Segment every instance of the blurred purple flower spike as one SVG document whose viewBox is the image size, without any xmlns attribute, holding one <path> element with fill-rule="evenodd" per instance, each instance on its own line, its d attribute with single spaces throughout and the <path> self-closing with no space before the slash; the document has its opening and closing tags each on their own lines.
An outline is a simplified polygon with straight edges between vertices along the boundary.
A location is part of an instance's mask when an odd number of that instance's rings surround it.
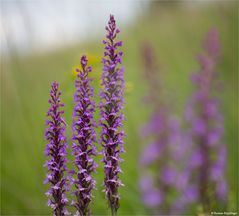
<svg viewBox="0 0 239 216">
<path fill-rule="evenodd" d="M 153 111 L 148 122 L 141 132 L 143 138 L 147 137 L 151 139 L 150 143 L 145 146 L 141 154 L 139 162 L 140 162 L 140 171 L 141 175 L 140 180 L 140 186 L 142 194 L 142 201 L 150 210 L 154 214 L 173 214 L 174 208 L 173 198 L 169 196 L 172 190 L 177 197 L 181 195 L 181 191 L 184 189 L 182 185 L 184 183 L 181 179 L 181 185 L 178 185 L 180 177 L 180 171 L 182 168 L 180 165 L 184 163 L 185 150 L 188 146 L 184 142 L 180 123 L 177 118 L 171 117 L 169 112 L 169 108 L 165 102 L 163 101 L 161 84 L 158 75 L 159 69 L 152 47 L 148 44 L 144 44 L 142 51 L 142 58 L 144 65 L 144 70 L 145 80 L 148 81 L 149 88 L 149 92 L 147 96 L 147 102 L 153 106 Z M 145 184 L 150 184 L 150 187 L 146 187 Z M 181 202 L 181 206 L 187 204 Z M 179 165 L 178 161 L 182 162 Z M 166 200 L 173 200 L 169 202 Z"/>
<path fill-rule="evenodd" d="M 140 180 L 140 187 L 143 193 L 142 199 L 145 204 L 149 207 L 154 208 L 158 206 L 162 203 L 162 195 L 160 191 L 154 187 L 154 183 L 152 177 L 150 176 L 145 176 L 147 175 L 143 176 L 142 176 Z"/>
<path fill-rule="evenodd" d="M 124 69 L 118 65 L 122 63 L 122 52 L 116 50 L 123 45 L 121 41 L 116 42 L 115 40 L 117 35 L 120 31 L 117 29 L 115 20 L 113 15 L 110 15 L 110 19 L 106 28 L 107 33 L 106 38 L 108 38 L 102 42 L 105 46 L 104 58 L 102 60 L 103 66 L 103 72 L 101 77 L 102 81 L 102 88 L 100 94 L 101 99 L 100 106 L 101 119 L 100 120 L 100 126 L 102 127 L 101 136 L 101 141 L 103 148 L 103 154 L 104 156 L 103 161 L 105 165 L 104 168 L 105 175 L 104 184 L 106 197 L 108 200 L 109 205 L 111 209 L 112 215 L 115 215 L 119 206 L 119 196 L 118 189 L 122 184 L 119 178 L 119 174 L 121 171 L 119 164 L 121 162 L 120 155 L 121 152 L 124 152 L 123 147 L 123 139 L 124 133 L 122 129 L 122 124 L 124 117 L 122 110 L 124 102 L 123 98 L 124 90 L 124 77 L 123 79 Z"/>
<path fill-rule="evenodd" d="M 53 210 L 53 215 L 60 216 L 69 215 L 69 214 L 66 208 L 68 201 L 64 193 L 68 190 L 68 179 L 63 175 L 67 170 L 66 163 L 67 161 L 66 156 L 67 142 L 66 144 L 65 128 L 66 124 L 64 119 L 62 117 L 63 111 L 59 109 L 65 105 L 60 100 L 61 93 L 59 90 L 59 85 L 57 82 L 53 82 L 51 86 L 50 96 L 51 98 L 48 102 L 52 105 L 46 115 L 50 118 L 46 122 L 47 127 L 45 133 L 45 137 L 48 142 L 45 151 L 46 156 L 50 157 L 50 160 L 47 160 L 45 166 L 49 167 L 47 177 L 44 183 L 48 183 L 51 185 L 50 188 L 46 194 L 48 198 L 48 204 Z"/>
<path fill-rule="evenodd" d="M 201 67 L 199 71 L 192 76 L 192 80 L 196 88 L 196 90 L 190 100 L 186 109 L 186 119 L 190 127 L 188 135 L 192 138 L 194 152 L 192 152 L 192 156 L 189 160 L 193 172 L 198 174 L 198 180 L 194 182 L 197 186 L 199 199 L 203 206 L 205 211 L 210 210 L 211 200 L 211 196 L 208 192 L 210 188 L 215 188 L 214 193 L 214 199 L 224 201 L 226 198 L 226 183 L 224 174 L 225 170 L 226 146 L 222 143 L 223 127 L 223 117 L 220 112 L 219 106 L 219 102 L 214 93 L 215 87 L 217 83 L 217 77 L 216 68 L 220 54 L 220 47 L 218 34 L 216 30 L 212 28 L 209 32 L 204 42 L 203 46 L 205 50 L 204 54 L 199 56 L 198 61 Z"/>
<path fill-rule="evenodd" d="M 212 28 L 208 33 L 206 37 L 203 45 L 205 50 L 206 50 L 209 55 L 213 58 L 217 58 L 220 54 L 220 43 L 217 29 L 216 28 Z"/>
<path fill-rule="evenodd" d="M 75 81 L 75 86 L 76 90 L 75 92 L 74 99 L 75 105 L 73 115 L 73 123 L 72 127 L 73 133 L 72 141 L 73 139 L 72 150 L 74 157 L 74 164 L 76 168 L 76 171 L 73 171 L 73 175 L 77 176 L 72 178 L 72 184 L 74 184 L 76 188 L 74 192 L 76 197 L 76 201 L 72 203 L 77 210 L 77 214 L 84 216 L 91 214 L 90 209 L 90 203 L 92 199 L 92 191 L 95 186 L 95 181 L 91 175 L 95 171 L 96 165 L 92 157 L 92 156 L 96 155 L 96 146 L 92 143 L 96 142 L 96 138 L 95 129 L 96 125 L 93 119 L 93 115 L 95 110 L 95 104 L 92 99 L 93 95 L 93 89 L 90 84 L 91 80 L 87 75 L 92 71 L 91 67 L 87 66 L 87 58 L 84 54 L 81 58 L 81 70 L 77 69 L 77 77 Z"/>
</svg>

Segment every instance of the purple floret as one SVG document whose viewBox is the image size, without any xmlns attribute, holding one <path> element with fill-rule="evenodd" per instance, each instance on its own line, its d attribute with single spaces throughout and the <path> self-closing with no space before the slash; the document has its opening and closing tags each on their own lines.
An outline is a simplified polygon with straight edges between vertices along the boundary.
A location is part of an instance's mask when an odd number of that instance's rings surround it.
<svg viewBox="0 0 239 216">
<path fill-rule="evenodd" d="M 66 157 L 67 141 L 66 143 L 65 128 L 66 124 L 64 118 L 63 120 L 62 115 L 64 111 L 60 109 L 65 105 L 61 101 L 60 97 L 62 92 L 59 92 L 59 86 L 57 82 L 53 82 L 51 86 L 50 97 L 49 102 L 51 106 L 47 114 L 48 118 L 46 122 L 47 127 L 45 133 L 45 137 L 48 142 L 45 151 L 45 155 L 49 157 L 45 164 L 48 168 L 48 172 L 47 177 L 44 183 L 50 183 L 50 188 L 46 194 L 48 198 L 48 204 L 53 210 L 55 216 L 69 215 L 66 208 L 68 201 L 64 193 L 68 190 L 68 181 L 64 174 L 67 170 L 66 163 L 67 161 Z"/>
<path fill-rule="evenodd" d="M 122 185 L 119 179 L 119 174 L 121 171 L 119 164 L 121 160 L 120 157 L 120 153 L 124 151 L 123 148 L 123 139 L 124 133 L 122 129 L 122 124 L 124 117 L 122 110 L 124 102 L 123 98 L 124 90 L 124 77 L 123 79 L 124 69 L 119 66 L 122 62 L 122 52 L 116 50 L 123 45 L 121 41 L 116 41 L 116 35 L 120 32 L 118 28 L 116 28 L 116 23 L 113 15 L 110 15 L 110 19 L 106 28 L 107 33 L 106 38 L 103 42 L 105 46 L 104 58 L 102 60 L 103 66 L 103 72 L 101 77 L 102 81 L 102 89 L 100 93 L 101 100 L 100 105 L 100 115 L 101 113 L 100 126 L 102 127 L 101 136 L 101 141 L 103 148 L 103 154 L 104 156 L 103 161 L 105 165 L 104 168 L 105 177 L 104 180 L 105 194 L 112 212 L 112 215 L 115 215 L 119 206 L 119 197 L 118 188 Z"/>
<path fill-rule="evenodd" d="M 96 138 L 95 129 L 96 125 L 93 119 L 93 115 L 95 110 L 95 104 L 92 98 L 94 94 L 91 85 L 92 78 L 91 80 L 87 75 L 92 71 L 92 67 L 87 66 L 88 59 L 84 54 L 81 58 L 81 64 L 82 70 L 76 69 L 77 77 L 75 81 L 75 87 L 76 89 L 74 97 L 74 102 L 73 123 L 72 127 L 73 133 L 72 141 L 73 139 L 72 150 L 74 157 L 74 164 L 77 170 L 73 171 L 74 177 L 72 178 L 72 182 L 76 188 L 74 192 L 77 200 L 72 203 L 77 210 L 77 214 L 79 214 L 83 216 L 91 214 L 90 210 L 89 205 L 92 199 L 92 191 L 95 186 L 95 181 L 92 177 L 92 172 L 95 172 L 96 165 L 92 157 L 96 155 L 96 148 L 93 142 L 96 142 Z"/>
</svg>

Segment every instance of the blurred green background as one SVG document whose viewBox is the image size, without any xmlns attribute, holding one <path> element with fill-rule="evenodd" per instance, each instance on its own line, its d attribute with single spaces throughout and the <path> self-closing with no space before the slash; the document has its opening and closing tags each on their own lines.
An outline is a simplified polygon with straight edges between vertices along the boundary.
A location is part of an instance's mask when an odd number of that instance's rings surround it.
<svg viewBox="0 0 239 216">
<path fill-rule="evenodd" d="M 127 24 L 122 24 L 116 14 L 116 19 L 122 32 L 119 37 L 124 43 L 123 49 L 124 55 L 123 62 L 125 69 L 126 88 L 125 101 L 125 112 L 126 118 L 124 126 L 126 132 L 125 145 L 126 153 L 122 156 L 125 160 L 122 164 L 123 173 L 121 177 L 125 186 L 120 189 L 121 199 L 118 215 L 149 215 L 148 211 L 141 202 L 138 181 L 140 173 L 138 162 L 140 152 L 144 144 L 139 135 L 140 128 L 147 120 L 150 113 L 150 107 L 142 103 L 142 98 L 146 95 L 147 84 L 143 78 L 143 73 L 140 49 L 142 42 L 146 41 L 152 44 L 159 60 L 161 71 L 160 78 L 167 92 L 167 99 L 179 116 L 183 116 L 185 104 L 193 89 L 189 76 L 191 72 L 197 70 L 199 66 L 195 60 L 195 56 L 202 51 L 201 42 L 210 27 L 216 27 L 219 31 L 222 47 L 222 56 L 218 72 L 225 88 L 218 94 L 222 101 L 222 111 L 225 117 L 225 142 L 228 148 L 227 178 L 229 187 L 228 211 L 238 211 L 238 205 L 238 1 L 189 1 L 154 1 L 142 4 L 141 0 L 133 2 L 140 9 L 134 19 Z M 35 52 L 24 54 L 11 47 L 7 52 L 1 52 L 1 215 L 51 215 L 51 209 L 46 205 L 47 199 L 44 194 L 48 186 L 42 184 L 45 177 L 45 170 L 43 166 L 45 160 L 44 151 L 45 146 L 44 135 L 44 128 L 45 114 L 49 106 L 48 102 L 50 83 L 55 80 L 59 81 L 65 107 L 65 117 L 68 124 L 67 131 L 70 146 L 70 129 L 73 104 L 74 80 L 73 68 L 79 64 L 79 59 L 82 54 L 88 55 L 90 64 L 92 64 L 94 69 L 92 75 L 95 79 L 93 83 L 96 93 L 99 94 L 99 79 L 102 67 L 100 62 L 103 51 L 102 39 L 108 16 L 102 18 L 105 24 L 101 26 L 101 33 L 97 36 L 83 42 L 79 40 L 72 44 L 42 52 Z M 95 198 L 92 205 L 94 215 L 106 215 L 110 213 L 102 192 L 103 169 L 101 164 L 94 175 L 96 179 L 98 190 L 94 191 Z M 96 2 L 90 6 L 97 8 L 99 4 L 103 4 L 106 9 L 109 1 Z M 10 37 L 1 42 L 2 48 Z M 115 12 L 109 10 L 108 14 Z M 100 155 L 96 161 L 100 161 Z M 0 11 L 4 9 L 3 4 Z M 67 17 L 68 14 L 61 14 Z M 96 144 L 100 151 L 100 146 Z M 191 214 L 195 214 L 196 210 Z"/>
</svg>

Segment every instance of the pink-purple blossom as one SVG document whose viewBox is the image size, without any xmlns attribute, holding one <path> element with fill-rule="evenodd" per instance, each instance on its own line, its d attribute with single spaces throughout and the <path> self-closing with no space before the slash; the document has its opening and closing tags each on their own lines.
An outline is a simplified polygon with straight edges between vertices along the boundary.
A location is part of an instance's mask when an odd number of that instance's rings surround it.
<svg viewBox="0 0 239 216">
<path fill-rule="evenodd" d="M 174 199 L 178 198 L 182 189 L 180 184 L 178 184 L 181 173 L 178 161 L 182 164 L 185 153 L 185 147 L 187 147 L 184 143 L 179 122 L 177 118 L 170 116 L 169 108 L 163 100 L 162 87 L 158 74 L 159 70 L 158 71 L 157 61 L 154 55 L 153 49 L 150 45 L 146 44 L 142 50 L 145 75 L 145 80 L 147 81 L 149 88 L 149 92 L 147 95 L 147 101 L 153 108 L 150 119 L 141 132 L 144 138 L 151 141 L 147 144 L 146 144 L 140 156 L 140 171 L 141 175 L 140 182 L 140 186 L 142 194 L 142 201 L 150 209 L 152 214 L 167 214 L 174 213 L 175 206 L 174 205 Z M 176 195 L 173 199 L 168 196 L 172 192 Z M 151 186 L 146 187 L 146 184 L 150 184 Z M 168 202 L 169 198 L 173 201 Z"/>
<path fill-rule="evenodd" d="M 220 105 L 218 97 L 215 93 L 218 82 L 218 77 L 217 66 L 220 55 L 220 48 L 218 32 L 214 29 L 209 31 L 203 45 L 204 49 L 204 54 L 199 55 L 198 59 L 201 69 L 192 75 L 192 81 L 196 89 L 189 101 L 186 111 L 186 119 L 189 126 L 188 135 L 191 139 L 193 144 L 193 151 L 188 163 L 192 170 L 194 180 L 190 179 L 191 183 L 197 187 L 198 199 L 204 207 L 204 211 L 208 211 L 213 199 L 215 200 L 222 201 L 226 199 L 227 195 L 227 186 L 225 176 L 226 151 L 226 147 L 223 141 L 223 134 L 224 128 L 223 117 L 220 111 Z M 212 192 L 209 195 L 209 190 L 211 188 Z"/>
<path fill-rule="evenodd" d="M 122 61 L 122 52 L 117 49 L 122 46 L 122 41 L 116 41 L 116 37 L 120 31 L 116 26 L 116 22 L 113 15 L 111 15 L 106 28 L 107 33 L 106 38 L 103 42 L 105 46 L 104 58 L 102 59 L 103 67 L 103 72 L 101 77 L 102 83 L 102 88 L 100 94 L 101 99 L 100 106 L 100 112 L 101 116 L 100 121 L 100 125 L 102 128 L 100 141 L 103 147 L 103 151 L 104 175 L 105 173 L 104 182 L 105 192 L 108 203 L 113 215 L 115 215 L 119 206 L 119 198 L 120 200 L 118 189 L 122 184 L 119 178 L 119 174 L 121 170 L 119 165 L 121 161 L 120 155 L 123 151 L 123 139 L 124 133 L 122 129 L 124 116 L 122 110 L 124 102 L 123 96 L 124 92 L 124 70 L 121 65 Z"/>
<path fill-rule="evenodd" d="M 50 159 L 46 161 L 45 165 L 48 169 L 46 179 L 44 183 L 50 183 L 50 188 L 46 194 L 48 198 L 48 204 L 53 210 L 53 214 L 57 216 L 68 215 L 68 212 L 66 208 L 68 201 L 65 194 L 68 189 L 68 180 L 65 174 L 67 170 L 66 164 L 67 160 L 66 157 L 67 141 L 66 143 L 65 129 L 66 123 L 62 116 L 64 112 L 61 108 L 65 105 L 61 101 L 61 93 L 59 90 L 59 85 L 57 82 L 53 82 L 51 86 L 50 97 L 49 102 L 51 106 L 47 114 L 46 126 L 45 137 L 48 143 L 47 143 L 45 151 L 45 155 Z"/>
<path fill-rule="evenodd" d="M 96 125 L 94 119 L 95 104 L 93 100 L 94 93 L 91 84 L 92 79 L 90 79 L 88 75 L 92 70 L 91 66 L 87 66 L 88 60 L 84 54 L 81 58 L 81 70 L 76 68 L 77 76 L 75 82 L 74 108 L 73 115 L 73 123 L 72 128 L 73 134 L 72 138 L 73 142 L 72 147 L 72 152 L 74 156 L 74 162 L 75 169 L 73 173 L 72 183 L 76 186 L 73 193 L 77 199 L 71 204 L 77 209 L 77 213 L 83 216 L 91 214 L 90 209 L 90 203 L 92 199 L 92 191 L 95 186 L 95 181 L 92 177 L 92 172 L 95 172 L 96 165 L 92 157 L 96 155 L 96 148 L 93 142 L 96 142 L 96 138 L 95 129 Z"/>
</svg>

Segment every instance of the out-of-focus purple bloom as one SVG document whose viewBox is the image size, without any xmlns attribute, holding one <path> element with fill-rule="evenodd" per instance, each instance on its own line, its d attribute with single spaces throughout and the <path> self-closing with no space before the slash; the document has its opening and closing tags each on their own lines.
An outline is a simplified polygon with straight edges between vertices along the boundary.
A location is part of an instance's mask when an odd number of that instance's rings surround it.
<svg viewBox="0 0 239 216">
<path fill-rule="evenodd" d="M 196 202 L 198 197 L 198 191 L 196 186 L 194 185 L 188 184 L 188 179 L 185 179 L 185 182 L 187 182 L 187 184 L 182 192 L 181 196 L 178 197 L 178 199 L 176 199 L 172 205 L 173 206 L 172 211 L 172 213 L 178 215 L 178 214 L 183 212 L 188 205 L 188 204 Z"/>
<path fill-rule="evenodd" d="M 193 151 L 189 158 L 190 163 L 188 163 L 188 167 L 195 168 L 196 168 L 200 167 L 203 161 L 203 156 L 201 152 L 199 151 Z"/>
<path fill-rule="evenodd" d="M 206 133 L 207 127 L 207 126 L 203 120 L 199 118 L 200 119 L 195 119 L 192 126 L 193 132 L 197 134 L 204 135 Z"/>
<path fill-rule="evenodd" d="M 142 198 L 144 203 L 149 207 L 156 207 L 160 205 L 163 199 L 160 190 L 154 187 L 154 182 L 152 176 L 147 176 L 145 175 L 141 177 L 140 182 L 140 187 L 143 193 Z"/>
<path fill-rule="evenodd" d="M 185 147 L 188 147 L 184 141 L 178 119 L 171 117 L 170 116 L 169 110 L 166 104 L 162 99 L 162 90 L 158 75 L 158 66 L 152 48 L 147 43 L 143 48 L 143 58 L 146 82 L 148 80 L 149 88 L 149 93 L 147 96 L 147 102 L 152 104 L 153 110 L 149 121 L 140 134 L 145 138 L 146 137 L 152 139 L 151 143 L 145 146 L 140 157 L 140 170 L 142 174 L 140 181 L 140 186 L 142 194 L 142 200 L 145 205 L 149 207 L 153 214 L 169 214 L 174 212 L 174 204 L 173 200 L 174 198 L 170 197 L 171 192 L 176 195 L 176 197 L 180 196 L 181 192 L 184 188 L 184 182 L 179 183 L 181 174 L 180 171 L 183 168 L 179 166 L 184 162 L 185 152 Z M 151 184 L 151 187 L 144 186 L 144 184 Z M 185 184 L 187 186 L 187 178 Z M 168 202 L 168 200 L 172 200 L 172 202 Z M 157 175 L 154 175 L 156 170 Z M 147 183 L 142 184 L 143 182 Z M 180 163 L 176 162 L 180 161 Z"/>
<path fill-rule="evenodd" d="M 168 135 L 165 138 L 163 133 L 159 134 L 164 138 L 162 139 L 156 139 L 158 147 L 161 148 L 161 152 L 157 156 L 157 152 L 150 153 L 147 148 L 152 146 L 146 146 L 142 153 L 141 159 L 141 173 L 145 172 L 149 174 L 142 174 L 142 177 L 140 179 L 140 186 L 142 194 L 142 200 L 145 205 L 150 208 L 153 214 L 169 214 L 173 213 L 175 209 L 173 203 L 173 199 L 171 203 L 167 201 L 169 198 L 171 192 L 174 191 L 174 194 L 177 194 L 176 197 L 182 196 L 181 192 L 187 185 L 188 182 L 186 178 L 183 178 L 179 183 L 181 175 L 180 171 L 181 167 L 177 165 L 183 164 L 183 160 L 180 155 L 178 156 L 176 152 L 181 152 L 182 149 L 178 148 L 177 145 L 180 145 L 181 139 L 176 144 L 175 142 L 171 143 L 169 138 L 171 137 L 172 133 L 169 127 L 166 131 L 164 128 L 164 132 Z M 142 183 L 146 175 L 150 175 L 150 182 L 145 181 L 145 184 L 150 184 L 152 187 L 143 187 Z M 153 170 L 155 173 L 155 167 L 160 175 L 153 175 Z M 149 163 L 142 163 L 142 159 L 144 159 L 147 158 Z M 176 156 L 180 157 L 180 164 L 178 160 L 173 159 L 178 157 Z M 150 158 L 151 155 L 154 158 Z M 185 180 L 185 183 L 182 181 Z M 184 154 L 178 153 L 182 155 Z"/>
<path fill-rule="evenodd" d="M 221 179 L 216 186 L 216 194 L 219 198 L 220 200 L 225 201 L 227 200 L 227 194 L 228 190 L 226 181 L 223 179 Z"/>
<path fill-rule="evenodd" d="M 213 146 L 215 146 L 220 140 L 221 134 L 222 136 L 223 131 L 219 129 L 215 129 L 213 130 L 212 130 L 209 132 L 208 133 L 207 139 L 208 145 Z"/>
<path fill-rule="evenodd" d="M 123 45 L 121 41 L 116 41 L 116 36 L 121 31 L 116 27 L 116 23 L 113 15 L 110 15 L 110 19 L 106 28 L 107 33 L 106 38 L 108 38 L 102 42 L 106 45 L 105 46 L 104 58 L 102 60 L 103 66 L 104 64 L 101 80 L 102 78 L 102 89 L 100 93 L 101 100 L 100 105 L 100 111 L 101 115 L 100 124 L 102 128 L 101 135 L 101 142 L 103 146 L 103 152 L 104 156 L 103 161 L 105 165 L 104 167 L 105 177 L 104 181 L 105 191 L 106 196 L 113 215 L 115 215 L 119 206 L 119 199 L 118 188 L 122 185 L 119 179 L 119 174 L 121 171 L 119 164 L 121 160 L 120 157 L 120 153 L 124 151 L 123 148 L 123 139 L 124 133 L 122 129 L 122 124 L 124 117 L 122 111 L 124 100 L 123 101 L 124 87 L 124 69 L 119 66 L 122 62 L 122 52 L 116 50 Z"/>
<path fill-rule="evenodd" d="M 75 82 L 75 86 L 76 90 L 75 92 L 74 99 L 75 105 L 73 115 L 73 123 L 72 128 L 73 132 L 73 136 L 72 138 L 73 142 L 72 146 L 74 158 L 74 164 L 77 170 L 72 173 L 77 177 L 72 178 L 72 183 L 75 185 L 76 189 L 74 193 L 76 197 L 76 201 L 72 203 L 77 208 L 77 213 L 83 216 L 91 214 L 90 210 L 89 205 L 92 199 L 92 191 L 95 186 L 95 181 L 90 174 L 95 171 L 96 165 L 92 157 L 92 156 L 96 155 L 96 146 L 92 143 L 96 142 L 96 138 L 95 129 L 96 125 L 93 119 L 93 115 L 95 110 L 95 104 L 92 99 L 93 95 L 93 89 L 90 84 L 91 80 L 88 76 L 89 72 L 93 69 L 87 65 L 88 59 L 84 54 L 81 58 L 81 64 L 82 70 L 76 69 L 77 75 Z"/>
<path fill-rule="evenodd" d="M 175 181 L 176 177 L 177 179 L 178 174 L 175 169 L 176 168 L 167 167 L 163 167 L 165 168 L 162 168 L 160 175 L 162 183 L 164 183 L 166 185 L 174 185 Z"/>
<path fill-rule="evenodd" d="M 188 183 L 190 175 L 191 174 L 190 169 L 186 169 L 181 172 L 180 173 L 177 179 L 176 186 L 177 187 L 179 191 L 183 191 L 189 186 Z"/>
<path fill-rule="evenodd" d="M 209 31 L 207 36 L 205 40 L 203 45 L 204 47 L 204 48 L 212 58 L 217 58 L 220 54 L 220 43 L 218 35 L 218 32 L 216 28 L 214 28 Z"/>
<path fill-rule="evenodd" d="M 143 198 L 144 203 L 149 207 L 155 207 L 159 206 L 162 202 L 162 196 L 160 190 L 147 190 L 143 195 L 142 200 Z"/>
<path fill-rule="evenodd" d="M 196 187 L 194 186 L 188 185 L 185 191 L 184 191 L 185 193 L 184 194 L 185 202 L 189 202 L 187 201 L 190 200 L 190 202 L 195 202 L 197 199 L 198 195 L 198 191 Z"/>
<path fill-rule="evenodd" d="M 224 181 L 224 173 L 226 162 L 226 150 L 225 146 L 221 144 L 220 148 L 218 149 L 217 150 L 217 155 L 218 153 L 216 160 L 214 160 L 211 166 L 211 170 L 210 174 L 211 180 L 215 181 L 219 184 L 221 183 L 216 181 L 220 180 L 223 181 Z"/>
<path fill-rule="evenodd" d="M 225 200 L 226 194 L 226 183 L 224 174 L 225 170 L 226 156 L 226 148 L 224 144 L 222 144 L 223 126 L 223 117 L 220 112 L 219 106 L 219 102 L 214 93 L 217 82 L 217 77 L 216 68 L 218 61 L 220 47 L 218 35 L 217 31 L 214 29 L 209 32 L 204 43 L 205 53 L 199 56 L 198 61 L 201 67 L 199 71 L 192 76 L 192 81 L 196 87 L 196 89 L 189 102 L 186 111 L 186 119 L 191 129 L 189 131 L 188 136 L 192 138 L 194 152 L 192 153 L 188 163 L 192 170 L 194 180 L 191 179 L 197 187 L 199 199 L 203 206 L 205 211 L 208 211 L 210 206 L 211 196 L 208 192 L 210 188 L 215 188 L 214 195 L 214 199 Z M 223 185 L 222 190 L 219 190 L 219 185 Z M 223 194 L 225 199 L 221 199 Z"/>
<path fill-rule="evenodd" d="M 52 105 L 47 113 L 48 118 L 46 122 L 47 127 L 45 133 L 45 137 L 48 143 L 45 150 L 45 155 L 50 157 L 49 158 L 44 165 L 48 167 L 48 172 L 47 177 L 44 183 L 48 183 L 51 185 L 50 188 L 46 194 L 48 198 L 48 204 L 53 210 L 55 216 L 69 215 L 66 208 L 68 201 L 64 193 L 68 190 L 68 181 L 64 174 L 67 170 L 66 163 L 67 162 L 66 155 L 66 150 L 67 146 L 65 132 L 65 120 L 61 117 L 64 112 L 61 108 L 65 105 L 61 101 L 60 97 L 61 93 L 59 90 L 59 85 L 57 82 L 53 82 L 51 86 L 50 97 L 49 103 Z"/>
<path fill-rule="evenodd" d="M 153 180 L 151 176 L 148 176 L 144 175 L 140 180 L 140 188 L 144 191 L 151 190 L 153 187 Z"/>
<path fill-rule="evenodd" d="M 162 146 L 160 146 L 155 142 L 152 143 L 148 145 L 147 146 L 141 156 L 140 160 L 140 164 L 144 166 L 150 165 L 151 163 L 156 161 L 158 158 L 159 160 L 159 158 L 161 154 L 161 150 Z"/>
</svg>

